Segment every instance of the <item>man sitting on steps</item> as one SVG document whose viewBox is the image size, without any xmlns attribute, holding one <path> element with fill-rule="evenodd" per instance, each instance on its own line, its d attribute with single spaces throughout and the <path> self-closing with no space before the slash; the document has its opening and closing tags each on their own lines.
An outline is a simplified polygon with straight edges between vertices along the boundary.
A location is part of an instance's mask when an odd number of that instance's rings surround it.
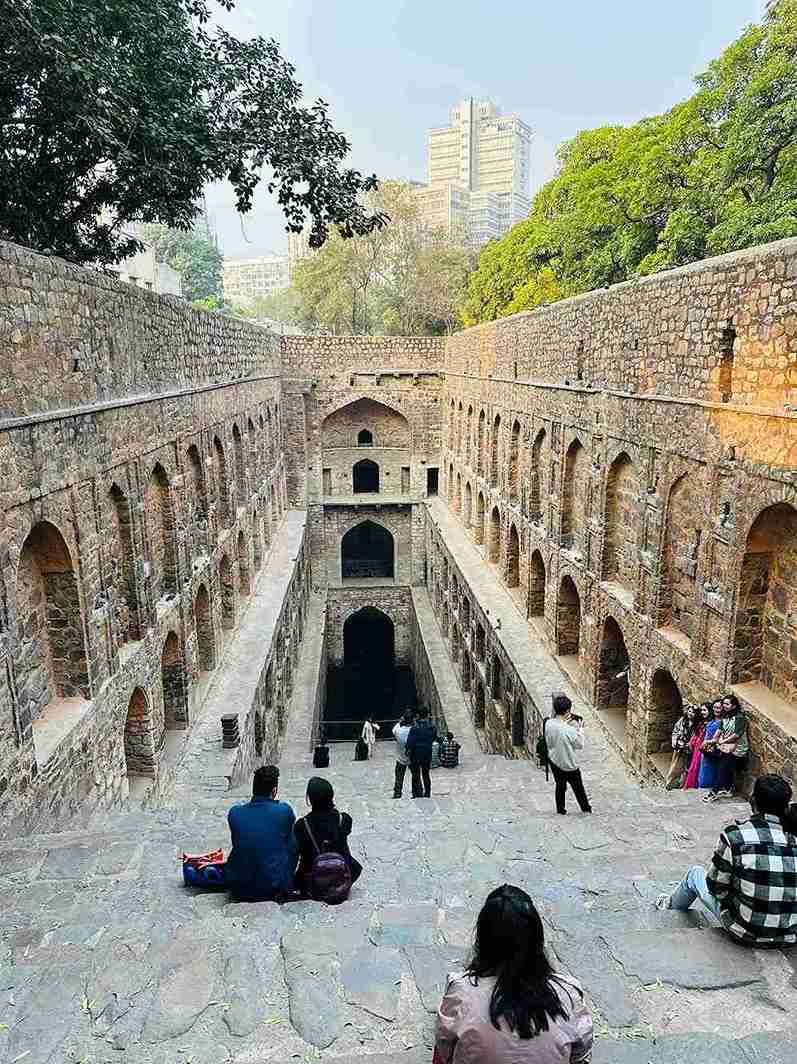
<svg viewBox="0 0 797 1064">
<path fill-rule="evenodd" d="M 288 900 L 294 893 L 294 873 L 297 861 L 297 849 L 293 830 L 295 815 L 290 805 L 276 800 L 279 776 L 279 767 L 270 765 L 258 768 L 253 775 L 253 794 L 250 802 L 237 804 L 230 809 L 228 816 L 232 845 L 226 867 L 226 882 L 237 901 Z"/>
<path fill-rule="evenodd" d="M 672 895 L 660 894 L 656 902 L 656 908 L 687 911 L 698 898 L 735 941 L 757 947 L 779 947 L 797 944 L 797 838 L 784 830 L 782 819 L 786 816 L 792 792 L 789 782 L 777 775 L 764 775 L 756 781 L 751 799 L 752 816 L 748 820 L 734 823 L 722 831 L 707 873 L 701 865 L 691 867 Z"/>
</svg>

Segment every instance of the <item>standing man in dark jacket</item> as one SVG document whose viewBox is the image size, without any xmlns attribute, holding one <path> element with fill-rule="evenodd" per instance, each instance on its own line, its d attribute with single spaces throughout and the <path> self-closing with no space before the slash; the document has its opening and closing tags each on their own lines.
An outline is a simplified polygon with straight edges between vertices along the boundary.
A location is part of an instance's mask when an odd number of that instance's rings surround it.
<svg viewBox="0 0 797 1064">
<path fill-rule="evenodd" d="M 437 729 L 428 719 L 429 713 L 428 708 L 422 707 L 418 710 L 416 722 L 410 730 L 406 745 L 406 750 L 409 757 L 412 782 L 412 798 L 430 797 L 431 791 L 431 783 L 430 770 L 432 755 L 432 744 L 437 738 Z"/>
<path fill-rule="evenodd" d="M 293 831 L 295 816 L 291 807 L 286 803 L 275 800 L 278 788 L 279 770 L 275 765 L 259 767 L 253 776 L 253 795 L 250 802 L 237 804 L 230 809 L 228 816 L 232 845 L 226 867 L 227 883 L 234 897 L 239 901 L 286 900 L 294 891 L 294 873 L 297 861 L 297 848 Z"/>
</svg>

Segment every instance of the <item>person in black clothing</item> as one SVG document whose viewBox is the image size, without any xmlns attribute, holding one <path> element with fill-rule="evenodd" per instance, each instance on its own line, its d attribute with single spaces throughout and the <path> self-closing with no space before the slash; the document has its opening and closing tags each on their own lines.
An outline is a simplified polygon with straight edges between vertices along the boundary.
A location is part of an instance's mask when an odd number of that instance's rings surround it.
<svg viewBox="0 0 797 1064">
<path fill-rule="evenodd" d="M 430 771 L 432 755 L 432 746 L 437 737 L 437 729 L 428 719 L 429 712 L 427 707 L 422 707 L 418 710 L 416 722 L 411 729 L 407 739 L 406 748 L 409 757 L 412 782 L 412 798 L 430 797 L 431 791 L 431 782 Z"/>
<path fill-rule="evenodd" d="M 299 862 L 296 874 L 296 886 L 304 895 L 308 895 L 307 884 L 315 858 L 319 852 L 313 844 L 305 825 L 309 821 L 311 831 L 321 852 L 338 853 L 348 861 L 353 884 L 362 873 L 362 866 L 349 852 L 348 838 L 352 830 L 352 819 L 348 813 L 338 811 L 334 804 L 334 790 L 329 781 L 320 777 L 312 777 L 309 781 L 306 794 L 306 800 L 311 810 L 306 816 L 297 820 L 294 826 L 294 834 L 299 852 Z"/>
</svg>

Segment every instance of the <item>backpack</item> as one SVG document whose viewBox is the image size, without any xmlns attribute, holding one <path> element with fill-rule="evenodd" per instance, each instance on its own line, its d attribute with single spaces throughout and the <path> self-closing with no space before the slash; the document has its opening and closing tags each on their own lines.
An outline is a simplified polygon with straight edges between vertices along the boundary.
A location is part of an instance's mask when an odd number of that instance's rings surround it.
<svg viewBox="0 0 797 1064">
<path fill-rule="evenodd" d="M 545 735 L 545 726 L 548 721 L 544 719 L 542 733 L 537 741 L 536 748 L 536 752 L 540 767 L 545 767 L 546 777 L 547 781 L 549 778 L 549 762 L 547 742 Z"/>
<path fill-rule="evenodd" d="M 355 748 L 355 756 L 354 760 L 359 761 L 368 759 L 368 747 L 364 740 L 361 738 L 356 741 Z"/>
<path fill-rule="evenodd" d="M 307 819 L 305 817 L 304 822 L 305 829 L 316 852 L 308 879 L 308 892 L 313 900 L 334 904 L 339 904 L 347 899 L 351 890 L 352 880 L 351 872 L 346 857 L 333 851 L 322 852 L 315 839 Z M 342 818 L 339 813 L 339 822 L 342 827 Z"/>
<path fill-rule="evenodd" d="M 315 747 L 313 759 L 313 766 L 319 768 L 324 768 L 328 767 L 330 762 L 329 747 L 324 744 L 320 744 Z"/>
</svg>

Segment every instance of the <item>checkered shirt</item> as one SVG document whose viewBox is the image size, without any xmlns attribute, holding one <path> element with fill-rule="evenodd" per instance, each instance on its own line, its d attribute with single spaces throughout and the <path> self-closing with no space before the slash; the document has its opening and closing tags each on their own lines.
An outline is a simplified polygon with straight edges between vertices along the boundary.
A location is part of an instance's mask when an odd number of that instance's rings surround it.
<svg viewBox="0 0 797 1064">
<path fill-rule="evenodd" d="M 739 942 L 760 947 L 774 947 L 797 944 L 797 837 L 785 833 L 778 817 L 767 814 L 755 814 L 747 821 L 727 827 L 721 834 L 707 874 L 708 890 L 720 902 L 722 923 L 731 936 Z"/>
</svg>

